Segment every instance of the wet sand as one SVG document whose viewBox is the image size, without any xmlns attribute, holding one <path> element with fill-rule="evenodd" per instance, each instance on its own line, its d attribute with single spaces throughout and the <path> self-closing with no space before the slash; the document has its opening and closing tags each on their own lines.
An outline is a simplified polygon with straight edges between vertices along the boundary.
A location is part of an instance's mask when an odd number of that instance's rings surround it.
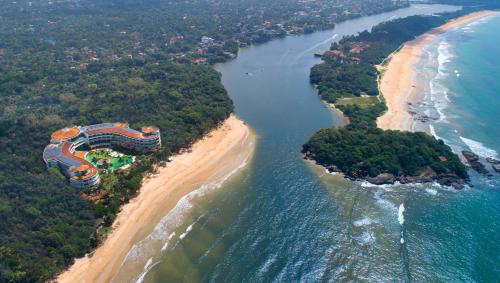
<svg viewBox="0 0 500 283">
<path fill-rule="evenodd" d="M 427 45 L 434 40 L 440 35 L 447 31 L 475 21 L 496 12 L 487 10 L 469 14 L 453 20 L 420 36 L 413 40 L 404 44 L 400 49 L 389 56 L 388 63 L 378 69 L 382 72 L 379 87 L 389 110 L 376 120 L 379 128 L 386 129 L 408 131 L 412 130 L 413 119 L 408 110 L 408 103 L 414 102 L 423 99 L 424 94 L 423 89 L 417 82 L 418 70 L 414 67 L 420 60 Z"/>
<path fill-rule="evenodd" d="M 77 259 L 71 267 L 57 277 L 57 282 L 109 282 L 117 272 L 132 246 L 150 233 L 158 222 L 172 209 L 182 197 L 195 190 L 205 183 L 212 182 L 223 179 L 229 173 L 251 159 L 255 145 L 255 136 L 247 125 L 233 115 L 225 121 L 221 127 L 209 133 L 206 137 L 194 144 L 190 150 L 174 157 L 164 168 L 159 168 L 156 174 L 145 180 L 139 195 L 123 207 L 113 225 L 113 230 L 101 246 L 96 249 L 92 256 Z"/>
</svg>

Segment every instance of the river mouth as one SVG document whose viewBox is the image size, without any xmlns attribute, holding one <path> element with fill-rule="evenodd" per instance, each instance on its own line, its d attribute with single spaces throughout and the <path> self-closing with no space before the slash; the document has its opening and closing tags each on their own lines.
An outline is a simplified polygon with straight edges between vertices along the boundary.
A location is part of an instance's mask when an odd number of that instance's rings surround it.
<svg viewBox="0 0 500 283">
<path fill-rule="evenodd" d="M 409 8 L 341 23 L 333 30 L 284 38 L 242 50 L 237 59 L 216 67 L 222 74 L 223 83 L 234 102 L 237 115 L 249 124 L 259 136 L 254 158 L 249 167 L 223 185 L 220 189 L 198 201 L 183 223 L 159 236 L 173 241 L 165 249 L 151 252 L 153 260 L 146 265 L 143 276 L 130 276 L 144 282 L 215 281 L 287 281 L 352 280 L 381 281 L 421 279 L 419 272 L 432 270 L 423 253 L 427 251 L 429 239 L 420 239 L 414 231 L 425 229 L 436 230 L 440 227 L 439 223 L 450 217 L 456 221 L 451 227 L 456 227 L 463 217 L 449 215 L 457 206 L 466 209 L 482 197 L 473 197 L 470 201 L 460 202 L 468 192 L 461 195 L 429 185 L 425 187 L 413 186 L 373 186 L 363 183 L 347 181 L 305 161 L 300 153 L 301 147 L 317 129 L 341 124 L 343 118 L 329 110 L 320 100 L 309 81 L 310 68 L 320 61 L 312 54 L 327 50 L 332 42 L 348 35 L 362 31 L 390 18 L 457 10 L 454 6 L 432 5 L 416 5 Z M 432 209 L 438 210 L 438 224 L 427 228 L 426 213 L 433 215 Z M 439 242 L 431 254 L 438 255 L 443 243 Z M 445 208 L 438 209 L 438 203 L 446 201 Z M 415 222 L 408 222 L 409 216 L 418 218 Z M 122 268 L 120 278 L 129 271 Z M 415 253 L 420 254 L 422 258 L 412 258 Z"/>
</svg>

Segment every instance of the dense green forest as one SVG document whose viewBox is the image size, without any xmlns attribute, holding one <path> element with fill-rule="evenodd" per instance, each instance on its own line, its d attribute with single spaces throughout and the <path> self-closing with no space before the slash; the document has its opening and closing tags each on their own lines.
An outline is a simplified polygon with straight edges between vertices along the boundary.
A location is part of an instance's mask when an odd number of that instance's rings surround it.
<svg viewBox="0 0 500 283">
<path fill-rule="evenodd" d="M 322 58 L 325 63 L 316 65 L 311 69 L 310 79 L 311 83 L 318 85 L 319 95 L 328 102 L 335 103 L 338 98 L 365 95 L 375 96 L 379 94 L 377 84 L 378 71 L 375 66 L 381 63 L 389 54 L 398 49 L 400 45 L 416 36 L 444 23 L 451 17 L 458 15 L 464 12 L 458 12 L 444 16 L 434 17 L 413 16 L 380 24 L 373 28 L 371 32 L 365 31 L 355 36 L 345 37 L 338 43 L 333 44 L 330 51 L 325 52 Z"/>
<path fill-rule="evenodd" d="M 407 1 L 373 0 L 315 0 L 311 1 L 289 0 L 234 0 L 222 1 L 122 0 L 40 1 L 18 0 L 3 2 L 0 12 L 0 189 L 0 282 L 39 282 L 47 280 L 78 257 L 92 250 L 104 237 L 121 205 L 135 196 L 145 172 L 152 171 L 152 164 L 163 163 L 169 156 L 188 146 L 224 120 L 233 110 L 233 105 L 220 82 L 220 75 L 208 64 L 228 60 L 236 55 L 239 47 L 286 35 L 330 28 L 338 21 L 407 6 Z M 43 149 L 54 130 L 73 124 L 81 125 L 113 121 L 129 122 L 134 128 L 149 124 L 157 125 L 161 129 L 163 145 L 160 151 L 152 155 L 138 156 L 139 163 L 130 170 L 103 176 L 99 190 L 83 193 L 100 195 L 100 203 L 85 202 L 59 173 L 47 170 L 41 158 Z M 96 229 L 96 222 L 105 224 Z"/>
<path fill-rule="evenodd" d="M 307 157 L 312 159 L 332 170 L 337 170 L 354 179 L 365 178 L 371 179 L 383 173 L 395 175 L 390 181 L 399 180 L 403 182 L 412 181 L 424 181 L 424 179 L 413 177 L 426 175 L 428 181 L 436 179 L 444 184 L 459 186 L 467 176 L 465 167 L 446 144 L 424 133 L 415 133 L 378 129 L 375 120 L 387 109 L 382 99 L 372 99 L 379 94 L 377 84 L 378 72 L 374 65 L 380 64 L 403 43 L 466 12 L 462 11 L 438 16 L 414 16 L 383 23 L 373 28 L 371 32 L 366 31 L 354 36 L 347 37 L 336 43 L 323 56 L 324 63 L 312 67 L 310 81 L 318 86 L 319 94 L 323 100 L 335 104 L 349 119 L 349 124 L 343 127 L 319 130 L 304 146 L 303 151 Z M 345 103 L 349 101 L 355 101 L 355 103 Z"/>
</svg>

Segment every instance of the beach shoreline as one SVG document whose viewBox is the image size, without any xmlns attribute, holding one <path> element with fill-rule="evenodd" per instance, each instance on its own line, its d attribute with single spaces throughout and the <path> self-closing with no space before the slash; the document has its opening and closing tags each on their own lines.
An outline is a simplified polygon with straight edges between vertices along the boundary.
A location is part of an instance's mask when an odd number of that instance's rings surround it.
<svg viewBox="0 0 500 283">
<path fill-rule="evenodd" d="M 423 86 L 417 82 L 418 71 L 415 67 L 421 60 L 427 46 L 448 30 L 454 29 L 478 20 L 497 12 L 489 10 L 485 10 L 468 14 L 453 20 L 422 35 L 413 40 L 406 43 L 399 49 L 389 56 L 386 63 L 379 67 L 380 74 L 379 85 L 379 91 L 386 103 L 388 110 L 381 116 L 377 120 L 377 126 L 385 130 L 390 130 L 413 131 L 414 120 L 409 110 L 409 104 L 422 100 L 425 94 L 423 90 Z"/>
<path fill-rule="evenodd" d="M 104 242 L 94 251 L 92 255 L 77 259 L 69 269 L 63 272 L 56 278 L 56 282 L 108 282 L 113 279 L 133 245 L 149 235 L 162 217 L 175 207 L 179 200 L 205 183 L 223 180 L 232 172 L 243 164 L 248 164 L 252 157 L 256 141 L 256 136 L 246 124 L 232 114 L 220 127 L 207 134 L 204 138 L 195 143 L 190 150 L 173 157 L 166 167 L 158 167 L 158 172 L 144 181 L 138 196 L 122 207 L 113 225 L 113 230 Z"/>
</svg>

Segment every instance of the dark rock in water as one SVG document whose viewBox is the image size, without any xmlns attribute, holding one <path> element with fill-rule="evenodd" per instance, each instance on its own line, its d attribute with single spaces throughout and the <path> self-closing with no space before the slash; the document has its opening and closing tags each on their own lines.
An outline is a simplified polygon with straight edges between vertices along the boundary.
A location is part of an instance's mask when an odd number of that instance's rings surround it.
<svg viewBox="0 0 500 283">
<path fill-rule="evenodd" d="M 479 156 L 476 154 L 470 151 L 464 151 L 466 150 L 462 151 L 463 156 L 464 156 L 469 163 L 472 162 L 478 161 L 479 160 Z"/>
<path fill-rule="evenodd" d="M 489 158 L 486 158 L 486 161 L 489 163 L 493 165 L 500 165 L 500 160 L 495 159 L 491 157 L 487 157 Z"/>
<path fill-rule="evenodd" d="M 487 175 L 489 175 L 489 173 L 485 166 L 480 162 L 479 161 L 479 156 L 476 154 L 470 151 L 462 151 L 463 156 L 465 157 L 468 163 L 473 169 L 479 173 Z"/>
<path fill-rule="evenodd" d="M 327 166 L 326 169 L 327 169 L 329 173 L 339 172 L 338 168 L 334 165 L 330 165 L 332 166 Z"/>
<path fill-rule="evenodd" d="M 390 184 L 394 184 L 394 183 L 396 180 L 395 176 L 393 174 L 387 173 L 384 173 L 380 174 L 375 177 L 366 177 L 366 180 L 371 183 L 377 185 Z"/>
<path fill-rule="evenodd" d="M 491 164 L 492 167 L 495 172 L 500 173 L 500 160 L 495 159 L 491 157 L 488 157 L 487 159 L 486 157 L 486 161 Z"/>
<path fill-rule="evenodd" d="M 472 168 L 475 170 L 479 173 L 487 175 L 490 173 L 488 171 L 483 164 L 478 161 L 472 161 L 474 162 L 469 162 Z"/>
<path fill-rule="evenodd" d="M 500 164 L 493 164 L 492 167 L 496 172 L 500 173 Z"/>
<path fill-rule="evenodd" d="M 437 176 L 436 172 L 431 168 L 427 165 L 422 171 L 419 176 L 405 176 L 399 177 L 397 178 L 399 182 L 403 184 L 412 183 L 422 183 L 431 182 L 435 180 Z"/>
<path fill-rule="evenodd" d="M 463 188 L 465 184 L 465 180 L 452 173 L 447 173 L 439 175 L 436 181 L 441 185 L 446 186 L 450 186 L 456 189 L 461 189 Z"/>
</svg>

